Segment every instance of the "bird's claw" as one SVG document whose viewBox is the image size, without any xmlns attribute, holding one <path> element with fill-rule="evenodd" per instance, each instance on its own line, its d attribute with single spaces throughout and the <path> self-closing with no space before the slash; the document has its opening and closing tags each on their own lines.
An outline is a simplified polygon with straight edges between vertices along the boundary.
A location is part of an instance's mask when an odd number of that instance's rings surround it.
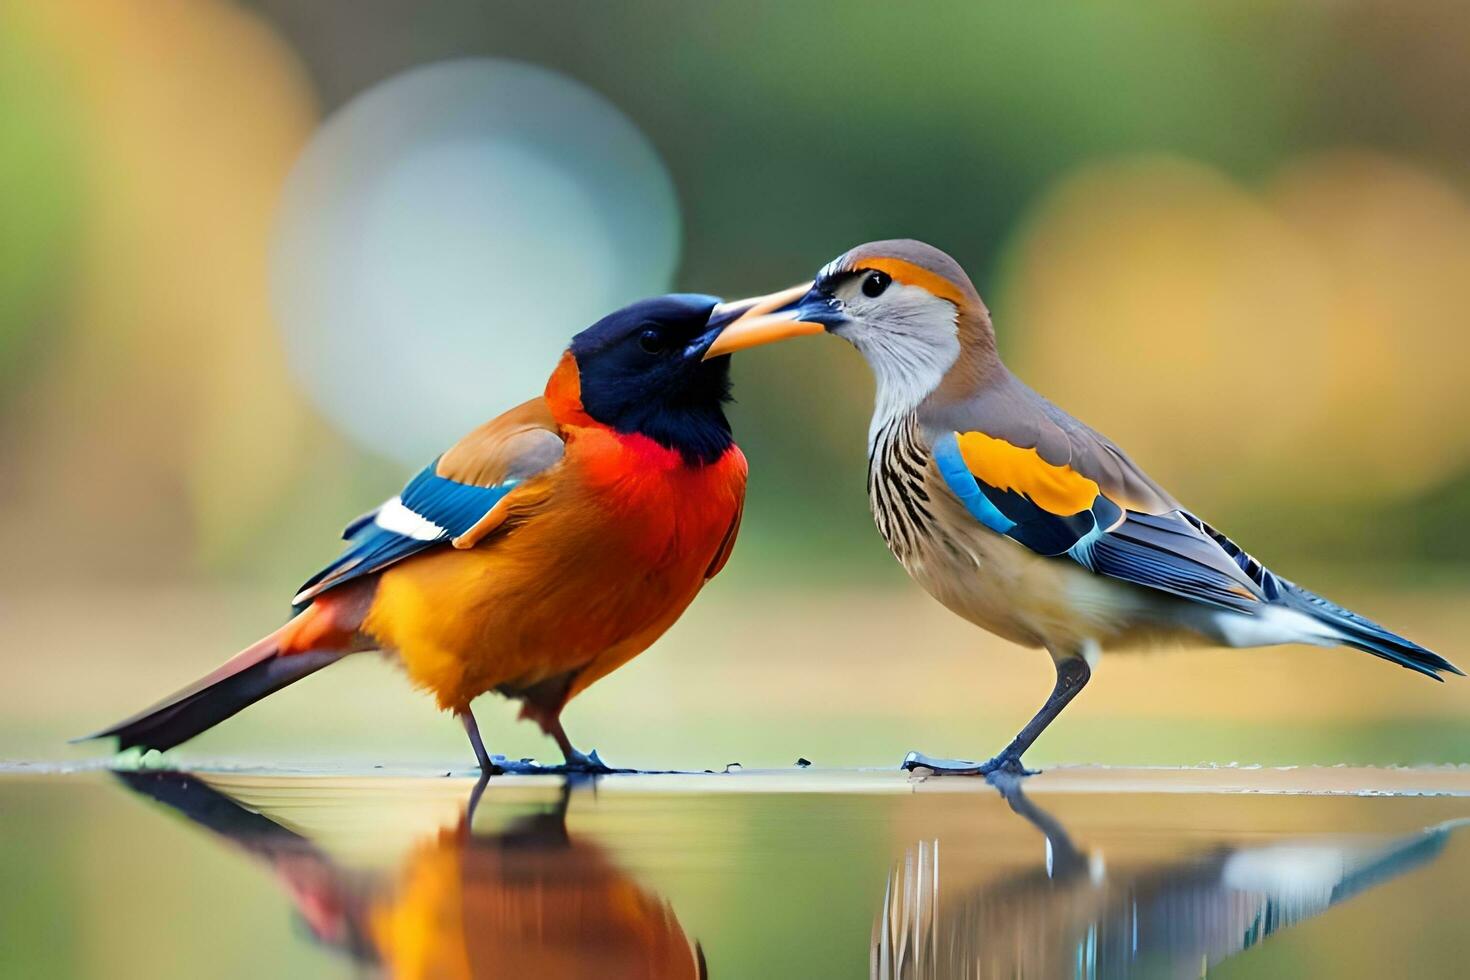
<svg viewBox="0 0 1470 980">
<path fill-rule="evenodd" d="M 922 770 L 934 775 L 972 775 L 987 776 L 1000 773 L 1021 777 L 1035 775 L 1038 771 L 1026 769 L 1018 757 L 1003 754 L 981 763 L 964 760 L 937 758 L 915 751 L 910 751 L 901 764 L 901 770 L 911 772 Z"/>
<path fill-rule="evenodd" d="M 573 749 L 563 766 L 557 767 L 561 772 L 594 775 L 601 775 L 633 772 L 634 770 L 613 768 L 605 763 L 595 749 L 585 754 Z"/>
<path fill-rule="evenodd" d="M 564 763 L 556 765 L 543 765 L 530 758 L 514 760 L 498 754 L 490 756 L 490 767 L 483 767 L 481 771 L 487 775 L 589 775 L 593 776 L 636 772 L 636 770 L 614 768 L 606 764 L 594 750 L 586 754 L 573 750 Z"/>
<path fill-rule="evenodd" d="M 921 770 L 937 775 L 986 775 L 985 764 L 965 760 L 936 758 L 917 751 L 911 751 L 905 756 L 900 769 L 909 772 Z"/>
<path fill-rule="evenodd" d="M 1019 757 L 1013 756 L 998 756 L 986 763 L 987 768 L 986 776 L 1003 775 L 1018 777 L 1026 777 L 1036 775 L 1041 771 L 1026 768 Z"/>
<path fill-rule="evenodd" d="M 491 765 L 481 770 L 487 775 L 532 775 L 544 773 L 544 768 L 536 764 L 533 759 L 527 758 L 513 760 L 503 755 L 495 754 L 490 757 Z"/>
</svg>

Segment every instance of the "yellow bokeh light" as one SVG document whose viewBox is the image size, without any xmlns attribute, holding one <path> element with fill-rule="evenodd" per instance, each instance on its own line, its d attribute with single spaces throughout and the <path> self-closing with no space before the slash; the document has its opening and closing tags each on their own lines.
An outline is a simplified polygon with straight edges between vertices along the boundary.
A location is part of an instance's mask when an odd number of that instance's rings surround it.
<svg viewBox="0 0 1470 980">
<path fill-rule="evenodd" d="M 288 384 L 282 355 L 269 319 L 265 272 L 268 238 L 281 182 L 315 121 L 314 98 L 296 57 L 261 20 L 234 4 L 206 0 L 149 4 L 87 1 L 50 3 L 36 9 L 36 34 L 63 70 L 73 99 L 87 210 L 74 267 L 68 268 L 67 342 L 49 362 L 25 472 L 39 475 L 33 505 L 43 520 L 113 549 L 166 562 L 181 553 L 218 554 L 251 537 L 302 466 L 309 415 Z M 109 481 L 109 493 L 96 493 L 99 477 Z M 119 506 L 128 510 L 130 521 L 116 521 Z"/>
<path fill-rule="evenodd" d="M 1470 445 L 1470 421 L 1452 413 L 1453 393 L 1470 381 L 1470 337 L 1456 325 L 1464 276 L 1449 275 L 1448 263 L 1470 269 L 1470 209 L 1450 186 L 1403 163 L 1359 154 L 1333 154 L 1300 161 L 1257 194 L 1199 163 L 1147 157 L 1092 167 L 1062 183 L 1041 204 L 1009 252 L 1000 330 L 1022 375 L 1057 402 L 1109 434 L 1188 502 L 1248 500 L 1268 492 L 1327 504 L 1428 487 L 1464 465 Z"/>
</svg>

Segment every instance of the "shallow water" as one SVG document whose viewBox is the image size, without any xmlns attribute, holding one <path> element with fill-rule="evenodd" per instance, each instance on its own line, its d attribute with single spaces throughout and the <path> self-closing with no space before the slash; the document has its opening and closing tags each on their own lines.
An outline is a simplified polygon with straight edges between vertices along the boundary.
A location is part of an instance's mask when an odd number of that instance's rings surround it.
<svg viewBox="0 0 1470 980">
<path fill-rule="evenodd" d="M 786 977 L 1191 976 L 1454 976 L 1470 956 L 1470 825 L 1470 773 L 1465 770 L 1075 770 L 1050 771 L 1011 795 L 972 779 L 913 780 L 891 771 L 613 777 L 573 787 L 547 777 L 499 778 L 484 786 L 471 816 L 475 780 L 418 774 L 138 773 L 10 773 L 0 777 L 1 973 L 5 976 L 340 976 L 384 971 L 406 976 Z"/>
</svg>

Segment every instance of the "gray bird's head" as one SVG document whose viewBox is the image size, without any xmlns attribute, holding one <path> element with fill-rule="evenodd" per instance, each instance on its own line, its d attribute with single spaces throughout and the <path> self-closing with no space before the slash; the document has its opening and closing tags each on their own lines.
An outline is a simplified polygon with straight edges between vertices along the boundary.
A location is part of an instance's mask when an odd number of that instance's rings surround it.
<svg viewBox="0 0 1470 980">
<path fill-rule="evenodd" d="M 749 330 L 728 331 L 716 343 L 721 353 L 823 329 L 850 342 L 863 354 L 876 376 L 878 388 L 876 416 L 885 417 L 911 410 L 941 387 L 954 387 L 956 395 L 981 383 L 998 363 L 989 314 L 966 273 L 952 257 L 932 246 L 911 239 L 872 242 L 853 248 L 823 267 L 806 292 L 788 291 L 793 299 L 782 307 L 753 321 Z"/>
</svg>

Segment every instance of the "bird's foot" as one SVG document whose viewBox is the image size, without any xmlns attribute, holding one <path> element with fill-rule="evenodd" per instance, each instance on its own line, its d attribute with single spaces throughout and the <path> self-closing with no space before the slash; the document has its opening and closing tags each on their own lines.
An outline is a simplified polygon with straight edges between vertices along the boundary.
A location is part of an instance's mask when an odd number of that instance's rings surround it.
<svg viewBox="0 0 1470 980">
<path fill-rule="evenodd" d="M 562 764 L 550 765 L 542 764 L 531 758 L 513 759 L 497 754 L 489 757 L 489 764 L 480 768 L 485 775 L 546 775 L 593 776 L 634 773 L 638 770 L 614 768 L 606 764 L 595 750 L 586 754 L 574 750 Z"/>
<path fill-rule="evenodd" d="M 487 775 L 536 775 L 545 773 L 547 769 L 537 764 L 534 760 L 529 758 L 511 759 L 503 755 L 495 754 L 490 757 L 490 765 L 481 767 L 481 771 Z"/>
<path fill-rule="evenodd" d="M 1014 777 L 1025 777 L 1039 774 L 1040 770 L 1027 769 L 1019 756 L 1001 754 L 986 763 L 988 776 L 995 776 L 1000 775 Z"/>
<path fill-rule="evenodd" d="M 910 751 L 901 765 L 902 770 L 912 772 L 921 770 L 934 775 L 968 775 L 989 776 L 993 774 L 1005 774 L 1015 776 L 1027 776 L 1036 774 L 1037 770 L 1027 770 L 1018 757 L 1003 753 L 987 761 L 979 763 L 965 760 L 935 758 L 916 751 Z"/>
<path fill-rule="evenodd" d="M 632 772 L 636 770 L 614 768 L 604 762 L 595 749 L 585 754 L 573 748 L 566 756 L 566 762 L 556 769 L 560 772 L 593 775 L 601 775 Z"/>
</svg>

